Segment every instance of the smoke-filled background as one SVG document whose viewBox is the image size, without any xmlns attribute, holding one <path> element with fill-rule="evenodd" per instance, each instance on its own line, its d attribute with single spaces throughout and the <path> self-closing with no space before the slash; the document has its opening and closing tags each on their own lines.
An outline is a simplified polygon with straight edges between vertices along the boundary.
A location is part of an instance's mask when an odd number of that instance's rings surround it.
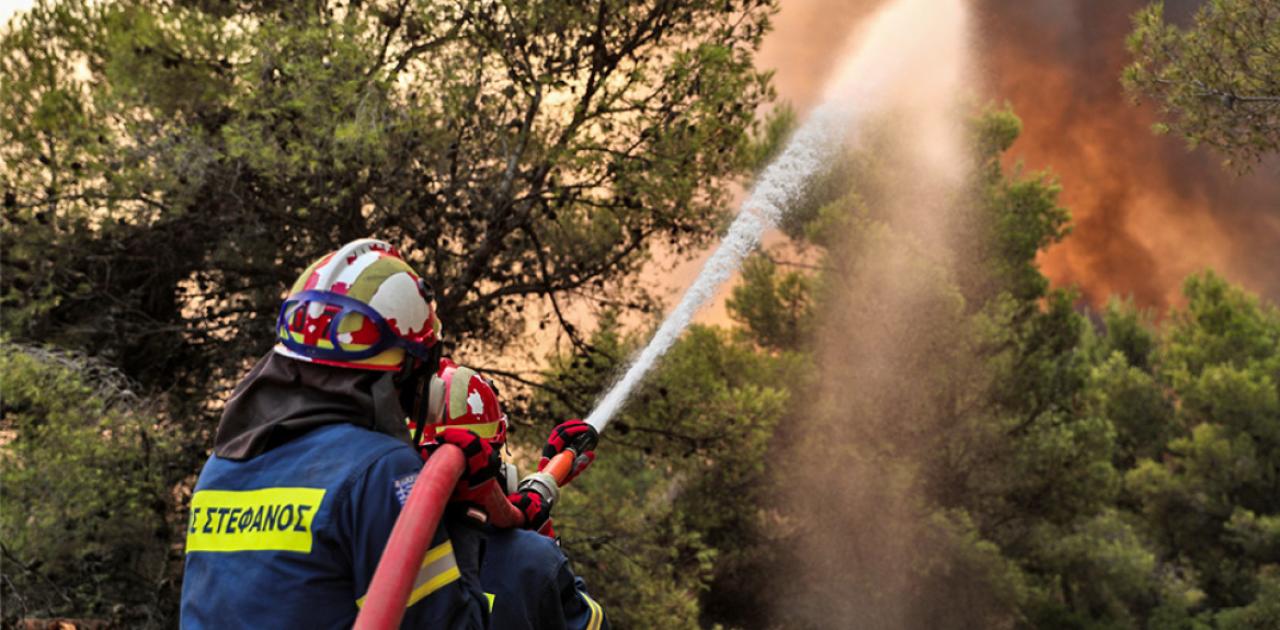
<svg viewBox="0 0 1280 630">
<path fill-rule="evenodd" d="M 808 395 L 799 401 L 800 418 L 785 432 L 794 443 L 784 450 L 788 490 L 779 505 L 795 529 L 779 540 L 775 604 L 769 611 L 771 627 L 921 628 L 962 627 L 987 622 L 985 584 L 966 592 L 962 582 L 975 575 L 936 580 L 922 579 L 931 558 L 952 572 L 949 548 L 930 528 L 916 463 L 925 459 L 919 451 L 939 438 L 938 419 L 944 415 L 931 394 L 951 374 L 963 374 L 963 300 L 948 287 L 958 273 L 975 273 L 965 261 L 963 214 L 956 212 L 971 172 L 965 125 L 973 83 L 971 14 L 963 0 L 898 0 L 878 7 L 862 20 L 865 4 L 846 12 L 816 6 L 806 15 L 783 13 L 780 29 L 815 27 L 825 38 L 849 34 L 822 63 L 826 84 L 792 83 L 780 74 L 780 88 L 802 102 L 868 98 L 852 105 L 869 111 L 850 128 L 843 162 L 812 182 L 813 196 L 795 204 L 793 221 L 818 216 L 826 207 L 846 217 L 814 239 L 825 247 L 829 299 L 817 316 L 814 362 L 819 373 Z M 856 89 L 873 66 L 894 68 L 884 87 L 864 95 Z M 782 63 L 814 63 L 811 53 L 825 49 L 812 40 L 806 45 L 780 47 L 793 56 Z"/>
<path fill-rule="evenodd" d="M 818 1 L 785 3 L 761 60 L 780 69 L 775 78 L 780 94 L 804 111 L 827 99 L 854 54 L 872 55 L 896 64 L 900 55 L 923 54 L 929 63 L 913 66 L 873 105 L 881 113 L 853 132 L 848 168 L 836 170 L 859 195 L 866 214 L 828 237 L 826 302 L 818 315 L 814 343 L 815 382 L 797 402 L 798 418 L 783 428 L 786 486 L 769 594 L 768 622 L 747 616 L 739 621 L 748 627 L 937 628 L 1013 627 L 1012 602 L 1021 600 L 998 553 L 970 541 L 977 528 L 1000 533 L 999 511 L 972 489 L 983 484 L 1027 501 L 1013 522 L 1052 504 L 1053 484 L 1019 489 L 1018 462 L 1008 433 L 990 382 L 1006 378 L 990 354 L 969 345 L 976 337 L 964 288 L 988 281 L 965 240 L 980 230 L 962 209 L 973 203 L 959 183 L 968 174 L 969 148 L 959 147 L 960 125 L 984 102 L 1010 106 L 1023 122 L 1022 134 L 1003 160 L 1007 172 L 1049 170 L 1062 186 L 1059 201 L 1072 213 L 1072 234 L 1040 255 L 1039 266 L 1055 287 L 1077 287 L 1082 304 L 1101 310 L 1110 297 L 1128 297 L 1161 315 L 1177 304 L 1185 277 L 1208 267 L 1272 300 L 1280 295 L 1280 180 L 1274 160 L 1241 177 L 1222 167 L 1218 154 L 1187 150 L 1179 138 L 1153 135 L 1154 108 L 1130 101 L 1119 80 L 1130 58 L 1123 44 L 1140 1 L 972 0 L 965 2 Z M 860 50 L 856 43 L 877 27 L 894 33 L 885 49 Z M 1185 21 L 1197 3 L 1172 2 L 1170 18 Z M 1016 534 L 999 542 L 1013 556 L 1023 543 Z M 1067 456 L 1064 476 L 1087 477 Z M 1104 450 L 1111 445 L 1077 443 L 1070 448 Z M 902 18 L 876 21 L 885 7 Z M 968 513 L 985 513 L 986 523 L 974 525 Z M 974 483 L 967 475 L 994 477 Z M 861 163 L 859 150 L 875 156 Z"/>
<path fill-rule="evenodd" d="M 1242 178 L 1219 166 L 1221 158 L 1203 149 L 1189 153 L 1180 138 L 1155 136 L 1149 129 L 1156 117 L 1150 104 L 1134 105 L 1120 85 L 1120 71 L 1130 60 L 1123 41 L 1132 27 L 1130 16 L 1147 3 L 1137 0 L 972 0 L 975 63 L 978 68 L 973 96 L 1011 105 L 1024 122 L 1024 132 L 1010 154 L 1028 169 L 1050 169 L 1062 181 L 1062 202 L 1073 214 L 1074 234 L 1043 257 L 1043 269 L 1057 286 L 1075 285 L 1095 307 L 1110 295 L 1132 295 L 1139 304 L 1157 308 L 1176 302 L 1180 284 L 1188 273 L 1208 266 L 1264 296 L 1280 297 L 1280 248 L 1273 247 L 1280 235 L 1280 166 L 1273 159 Z M 761 64 L 778 68 L 775 79 L 780 95 L 804 109 L 816 103 L 829 72 L 841 62 L 835 52 L 868 13 L 883 2 L 868 0 L 794 0 L 785 2 L 761 57 Z M 1200 2 L 1179 0 L 1166 3 L 1171 19 L 1185 20 Z"/>
</svg>

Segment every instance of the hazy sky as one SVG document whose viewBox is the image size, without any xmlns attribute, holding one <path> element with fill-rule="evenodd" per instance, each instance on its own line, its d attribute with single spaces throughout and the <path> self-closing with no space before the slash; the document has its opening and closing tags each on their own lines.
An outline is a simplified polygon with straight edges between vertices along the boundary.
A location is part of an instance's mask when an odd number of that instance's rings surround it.
<svg viewBox="0 0 1280 630">
<path fill-rule="evenodd" d="M 33 0 L 0 0 L 0 23 L 7 23 L 8 20 L 16 11 L 28 8 L 32 5 Z"/>
</svg>

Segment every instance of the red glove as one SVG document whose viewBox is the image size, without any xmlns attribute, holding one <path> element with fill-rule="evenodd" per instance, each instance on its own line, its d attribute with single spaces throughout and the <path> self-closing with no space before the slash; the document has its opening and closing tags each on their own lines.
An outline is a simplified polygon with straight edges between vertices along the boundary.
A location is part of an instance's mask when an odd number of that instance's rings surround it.
<svg viewBox="0 0 1280 630">
<path fill-rule="evenodd" d="M 537 470 L 542 471 L 553 457 L 571 446 L 577 446 L 584 440 L 588 440 L 589 449 L 594 449 L 595 437 L 587 438 L 587 434 L 595 434 L 595 428 L 579 419 L 570 419 L 555 427 L 549 436 L 547 442 L 542 451 L 542 455 Z M 580 474 L 593 462 L 595 457 L 594 450 L 585 450 L 585 452 L 578 452 L 572 469 L 561 486 L 566 485 Z"/>
<path fill-rule="evenodd" d="M 525 517 L 524 528 L 533 530 L 553 538 L 555 537 L 554 531 L 551 526 L 550 515 L 550 506 L 544 502 L 542 496 L 536 492 L 529 490 L 509 494 L 507 498 Z"/>
<path fill-rule="evenodd" d="M 496 479 L 500 463 L 500 453 L 485 440 L 468 430 L 456 428 L 448 428 L 436 435 L 435 440 L 423 446 L 424 457 L 428 457 L 441 444 L 453 444 L 462 450 L 465 460 L 465 467 L 451 498 L 451 502 L 457 502 L 482 504 L 484 495 L 492 490 L 491 486 L 496 486 Z"/>
</svg>

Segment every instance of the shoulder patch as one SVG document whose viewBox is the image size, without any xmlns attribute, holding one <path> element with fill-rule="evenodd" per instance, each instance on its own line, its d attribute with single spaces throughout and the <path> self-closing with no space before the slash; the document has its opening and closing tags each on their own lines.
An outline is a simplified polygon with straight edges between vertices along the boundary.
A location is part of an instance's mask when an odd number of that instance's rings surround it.
<svg viewBox="0 0 1280 630">
<path fill-rule="evenodd" d="M 396 499 L 402 508 L 405 504 L 414 486 L 419 474 L 418 472 L 414 472 L 397 479 L 393 481 Z"/>
</svg>

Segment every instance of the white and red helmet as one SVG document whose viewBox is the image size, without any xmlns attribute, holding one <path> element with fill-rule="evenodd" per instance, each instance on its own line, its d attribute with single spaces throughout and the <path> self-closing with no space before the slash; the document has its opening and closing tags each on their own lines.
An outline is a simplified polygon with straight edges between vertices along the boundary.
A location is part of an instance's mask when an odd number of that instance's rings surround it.
<svg viewBox="0 0 1280 630">
<path fill-rule="evenodd" d="M 406 353 L 425 361 L 430 357 L 429 349 L 439 340 L 439 326 L 432 303 L 432 293 L 420 276 L 407 264 L 391 244 L 375 239 L 361 239 L 352 242 L 312 263 L 297 279 L 283 303 L 276 325 L 277 339 L 276 352 L 298 360 L 359 369 L 393 371 L 401 369 Z"/>
<path fill-rule="evenodd" d="M 499 403 L 496 389 L 492 383 L 471 368 L 458 366 L 448 359 L 442 359 L 437 373 L 432 377 L 429 389 L 428 423 L 422 430 L 421 443 L 431 442 L 438 433 L 448 428 L 467 429 L 497 448 L 505 444 L 508 420 Z M 410 431 L 416 434 L 416 425 L 410 420 Z"/>
</svg>

